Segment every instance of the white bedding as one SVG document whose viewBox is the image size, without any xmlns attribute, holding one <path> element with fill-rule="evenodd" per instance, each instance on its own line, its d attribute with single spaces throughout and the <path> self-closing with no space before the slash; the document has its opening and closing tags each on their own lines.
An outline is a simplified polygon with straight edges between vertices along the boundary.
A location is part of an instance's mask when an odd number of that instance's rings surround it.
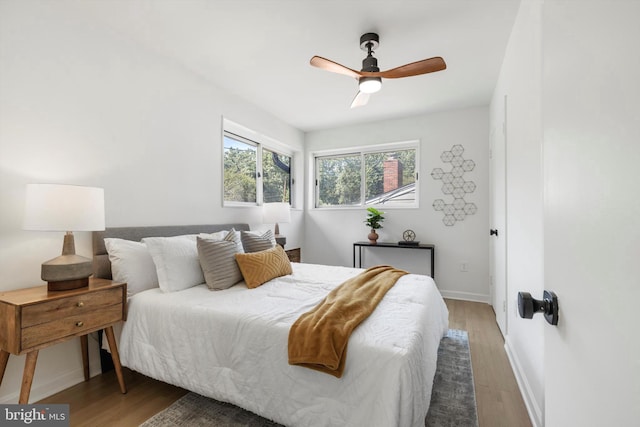
<svg viewBox="0 0 640 427">
<path fill-rule="evenodd" d="M 315 307 L 331 289 L 363 270 L 359 269 L 292 263 L 294 275 L 277 278 L 255 289 L 248 289 L 242 282 L 226 290 L 212 291 L 203 285 L 172 293 L 163 293 L 158 289 L 147 290 L 130 298 L 127 318 L 121 336 L 119 350 L 123 365 L 149 376 L 219 400 L 232 403 L 279 423 L 290 426 L 422 426 L 428 409 L 436 363 L 438 345 L 448 326 L 448 311 L 431 277 L 411 274 L 402 277 L 383 299 L 372 315 L 356 328 L 349 341 L 344 376 L 339 379 L 324 373 L 288 364 L 287 341 L 290 326 L 299 316 Z"/>
</svg>

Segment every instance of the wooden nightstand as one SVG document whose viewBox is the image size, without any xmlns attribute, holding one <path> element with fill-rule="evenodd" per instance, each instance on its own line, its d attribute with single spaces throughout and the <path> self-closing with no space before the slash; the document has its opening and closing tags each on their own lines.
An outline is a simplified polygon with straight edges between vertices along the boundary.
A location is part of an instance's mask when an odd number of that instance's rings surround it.
<svg viewBox="0 0 640 427">
<path fill-rule="evenodd" d="M 26 354 L 26 358 L 19 403 L 27 405 L 33 379 L 38 353 L 40 349 L 77 337 L 81 338 L 82 351 L 85 380 L 89 380 L 88 347 L 87 334 L 101 329 L 105 330 L 120 387 L 122 393 L 127 393 L 112 326 L 126 317 L 126 283 L 114 282 L 110 280 L 91 278 L 88 287 L 64 291 L 49 292 L 46 285 L 0 293 L 0 372 L 0 385 L 11 353 L 17 355 Z"/>
<path fill-rule="evenodd" d="M 299 248 L 293 248 L 295 249 L 285 250 L 285 251 L 288 257 L 291 262 L 300 262 L 301 260 L 301 249 Z"/>
</svg>

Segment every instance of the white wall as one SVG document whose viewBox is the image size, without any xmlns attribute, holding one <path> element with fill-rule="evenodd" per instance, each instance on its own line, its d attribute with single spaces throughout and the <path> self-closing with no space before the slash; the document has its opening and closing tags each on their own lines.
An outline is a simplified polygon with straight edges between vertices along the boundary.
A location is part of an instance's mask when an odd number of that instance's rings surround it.
<svg viewBox="0 0 640 427">
<path fill-rule="evenodd" d="M 69 3 L 2 1 L 0 9 L 0 291 L 40 284 L 40 263 L 61 253 L 62 233 L 43 233 L 22 231 L 22 221 L 25 185 L 34 182 L 67 183 L 105 187 L 107 226 L 248 222 L 255 228 L 264 228 L 259 208 L 230 209 L 221 207 L 222 156 L 221 125 L 223 116 L 291 146 L 301 154 L 303 150 L 303 134 L 274 117 L 172 62 L 138 46 L 78 12 Z M 75 340 L 40 351 L 31 397 L 32 401 L 83 380 L 79 343 Z M 0 402 L 16 402 L 19 391 L 24 358 L 11 356 L 0 392 Z M 292 213 L 292 223 L 280 225 L 288 239 L 288 247 L 302 246 L 303 220 L 301 209 Z M 77 233 L 76 252 L 87 257 L 91 254 L 89 233 Z M 296 182 L 303 183 L 303 156 L 296 157 Z M 297 200 L 303 200 L 303 185 L 294 190 Z M 93 372 L 98 368 L 95 350 L 92 354 Z"/>
<path fill-rule="evenodd" d="M 505 339 L 505 346 L 534 425 L 542 425 L 544 405 L 544 319 L 540 315 L 531 320 L 520 319 L 517 312 L 517 292 L 522 291 L 530 292 L 535 298 L 541 298 L 544 287 L 543 244 L 543 204 L 541 150 L 541 40 L 540 27 L 541 5 L 539 1 L 531 0 L 522 2 L 510 39 L 491 104 L 491 126 L 499 126 L 504 116 L 504 96 L 507 95 L 506 172 L 507 200 L 507 298 L 511 308 L 507 314 L 508 333 Z"/>
<path fill-rule="evenodd" d="M 489 130 L 488 107 L 473 108 L 371 123 L 328 130 L 306 133 L 307 162 L 314 151 L 420 139 L 420 209 L 395 209 L 382 207 L 387 217 L 380 232 L 380 241 L 402 241 L 402 232 L 409 228 L 417 232 L 416 240 L 436 245 L 436 283 L 444 296 L 488 302 L 489 297 L 488 170 Z M 363 223 L 366 216 L 366 209 L 314 209 L 311 190 L 307 200 L 308 209 L 305 222 L 305 262 L 352 266 L 352 242 L 367 240 L 369 231 Z M 465 174 L 465 179 L 474 181 L 478 188 L 464 199 L 477 205 L 477 213 L 452 226 L 444 226 L 441 213 L 432 208 L 433 199 L 450 200 L 441 193 L 442 182 L 434 180 L 430 174 L 434 167 L 449 168 L 440 159 L 441 152 L 449 150 L 454 144 L 461 144 L 465 149 L 463 157 L 474 161 L 476 165 L 474 170 Z M 390 249 L 380 255 L 376 262 L 388 262 L 416 273 L 429 273 L 428 252 Z M 468 264 L 468 272 L 460 272 L 460 266 L 463 262 Z M 307 175 L 307 189 L 311 183 Z"/>
</svg>

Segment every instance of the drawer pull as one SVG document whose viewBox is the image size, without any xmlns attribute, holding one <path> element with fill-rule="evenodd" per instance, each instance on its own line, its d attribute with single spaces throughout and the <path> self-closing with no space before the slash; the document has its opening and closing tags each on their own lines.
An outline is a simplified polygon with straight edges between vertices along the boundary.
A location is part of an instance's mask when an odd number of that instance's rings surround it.
<svg viewBox="0 0 640 427">
<path fill-rule="evenodd" d="M 78 308 L 84 307 L 84 303 L 85 302 L 81 301 L 77 303 L 77 307 L 80 307 Z"/>
<path fill-rule="evenodd" d="M 78 327 L 81 327 L 85 324 L 81 321 L 79 321 L 74 324 Z"/>
</svg>

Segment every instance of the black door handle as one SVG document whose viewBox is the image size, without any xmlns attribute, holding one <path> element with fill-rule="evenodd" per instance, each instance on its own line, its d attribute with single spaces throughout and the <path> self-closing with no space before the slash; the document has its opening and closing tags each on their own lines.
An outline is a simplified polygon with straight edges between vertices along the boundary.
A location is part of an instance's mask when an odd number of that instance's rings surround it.
<svg viewBox="0 0 640 427">
<path fill-rule="evenodd" d="M 543 294 L 543 300 L 538 300 L 534 299 L 529 292 L 518 292 L 518 309 L 520 317 L 523 318 L 531 319 L 535 313 L 543 313 L 546 320 L 552 325 L 557 325 L 559 314 L 558 299 L 555 293 L 550 291 L 545 290 Z"/>
<path fill-rule="evenodd" d="M 490 236 L 491 236 L 495 235 L 497 238 L 498 234 L 498 230 L 496 229 L 490 229 Z"/>
</svg>

